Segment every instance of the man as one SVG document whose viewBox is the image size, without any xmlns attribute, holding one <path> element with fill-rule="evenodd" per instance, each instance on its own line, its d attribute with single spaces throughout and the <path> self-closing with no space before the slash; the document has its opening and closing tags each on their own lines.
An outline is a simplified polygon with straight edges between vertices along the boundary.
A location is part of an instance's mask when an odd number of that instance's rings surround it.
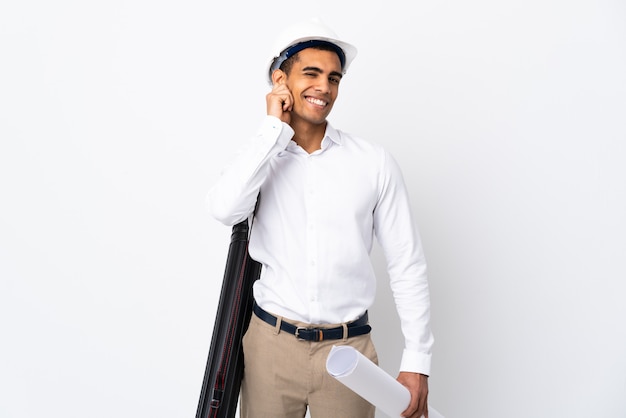
<svg viewBox="0 0 626 418">
<path fill-rule="evenodd" d="M 417 229 L 412 220 L 408 197 L 400 170 L 391 156 L 380 146 L 336 129 L 326 120 L 337 97 L 341 80 L 356 54 L 356 48 L 338 39 L 334 32 L 316 19 L 288 27 L 279 39 L 268 73 L 272 88 L 266 97 L 267 115 L 257 135 L 245 145 L 209 192 L 208 203 L 212 216 L 229 226 L 248 218 L 254 212 L 249 248 L 252 257 L 262 264 L 261 278 L 254 285 L 255 310 L 243 342 L 245 363 L 241 407 L 242 417 L 304 417 L 308 406 L 312 417 L 374 417 L 374 407 L 330 376 L 325 369 L 325 362 L 332 345 L 349 344 L 377 363 L 367 323 L 367 310 L 374 301 L 376 281 L 369 256 L 375 235 L 385 253 L 390 280 L 406 343 L 397 380 L 409 389 L 412 400 L 402 416 L 417 418 L 427 414 L 428 379 L 433 338 L 429 327 L 429 295 L 425 262 Z"/>
</svg>

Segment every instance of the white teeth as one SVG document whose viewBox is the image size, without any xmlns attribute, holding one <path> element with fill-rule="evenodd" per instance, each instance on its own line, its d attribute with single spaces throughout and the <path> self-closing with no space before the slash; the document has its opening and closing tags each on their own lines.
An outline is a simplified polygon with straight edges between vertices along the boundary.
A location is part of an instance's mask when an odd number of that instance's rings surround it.
<svg viewBox="0 0 626 418">
<path fill-rule="evenodd" d="M 308 98 L 307 100 L 311 103 L 322 106 L 325 106 L 326 104 L 326 102 L 322 100 L 313 98 Z"/>
</svg>

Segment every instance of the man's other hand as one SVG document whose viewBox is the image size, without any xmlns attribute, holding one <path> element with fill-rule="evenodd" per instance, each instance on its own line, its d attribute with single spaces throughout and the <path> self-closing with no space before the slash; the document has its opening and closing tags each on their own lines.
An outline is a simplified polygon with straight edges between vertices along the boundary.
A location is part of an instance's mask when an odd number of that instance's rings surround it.
<svg viewBox="0 0 626 418">
<path fill-rule="evenodd" d="M 411 397 L 410 403 L 406 410 L 402 413 L 402 417 L 409 418 L 420 418 L 423 416 L 428 418 L 427 398 L 428 396 L 428 376 L 422 374 L 406 372 L 400 372 L 397 380 L 409 390 Z"/>
</svg>

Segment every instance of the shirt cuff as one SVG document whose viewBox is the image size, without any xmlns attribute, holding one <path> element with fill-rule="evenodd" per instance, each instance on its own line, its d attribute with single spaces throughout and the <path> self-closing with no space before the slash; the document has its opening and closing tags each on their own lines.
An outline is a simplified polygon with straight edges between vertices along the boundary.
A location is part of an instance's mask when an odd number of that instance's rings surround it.
<svg viewBox="0 0 626 418">
<path fill-rule="evenodd" d="M 278 118 L 274 116 L 267 115 L 264 119 L 256 135 L 263 138 L 269 142 L 276 145 L 280 150 L 285 149 L 295 134 L 294 130 L 287 124 L 283 122 Z"/>
<path fill-rule="evenodd" d="M 410 350 L 404 349 L 401 363 L 400 368 L 400 372 L 406 372 L 419 373 L 430 377 L 431 365 L 431 354 L 427 354 Z"/>
</svg>

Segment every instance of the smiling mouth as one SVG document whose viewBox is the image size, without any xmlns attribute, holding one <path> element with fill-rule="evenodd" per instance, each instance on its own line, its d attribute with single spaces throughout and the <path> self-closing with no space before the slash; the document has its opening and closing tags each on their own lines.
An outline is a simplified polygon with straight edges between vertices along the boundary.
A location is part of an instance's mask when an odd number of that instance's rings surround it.
<svg viewBox="0 0 626 418">
<path fill-rule="evenodd" d="M 317 106 L 325 107 L 328 103 L 328 102 L 323 100 L 311 97 L 307 97 L 306 100 L 308 102 Z"/>
</svg>

